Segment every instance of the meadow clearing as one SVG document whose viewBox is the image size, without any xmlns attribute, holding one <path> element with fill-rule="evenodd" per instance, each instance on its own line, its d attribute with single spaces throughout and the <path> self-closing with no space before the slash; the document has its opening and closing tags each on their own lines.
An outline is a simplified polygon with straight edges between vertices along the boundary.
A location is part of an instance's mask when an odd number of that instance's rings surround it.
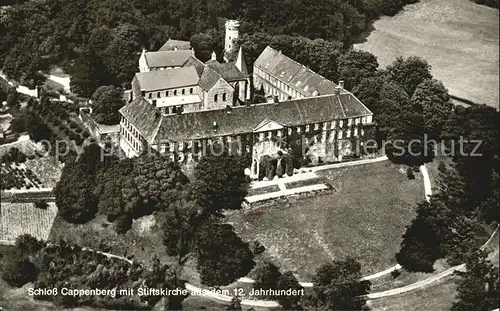
<svg viewBox="0 0 500 311">
<path fill-rule="evenodd" d="M 355 49 L 368 51 L 377 56 L 380 65 L 383 69 L 399 56 L 407 57 L 413 55 L 426 59 L 432 66 L 432 72 L 435 78 L 442 80 L 452 95 L 479 103 L 483 103 L 498 108 L 499 96 L 499 10 L 485 6 L 476 4 L 469 0 L 421 0 L 417 3 L 409 5 L 394 17 L 383 16 L 373 24 L 373 29 L 364 42 L 355 45 Z"/>
</svg>

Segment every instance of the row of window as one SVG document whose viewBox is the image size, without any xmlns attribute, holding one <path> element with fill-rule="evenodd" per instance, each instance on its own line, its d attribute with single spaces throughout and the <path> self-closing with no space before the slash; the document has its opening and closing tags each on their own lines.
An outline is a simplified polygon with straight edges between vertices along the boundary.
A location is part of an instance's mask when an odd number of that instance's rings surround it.
<svg viewBox="0 0 500 311">
<path fill-rule="evenodd" d="M 135 150 L 136 151 L 138 152 L 140 149 L 141 145 L 139 141 L 139 136 L 137 131 L 135 131 L 135 135 L 128 131 L 125 127 L 121 127 L 121 134 Z"/>
<path fill-rule="evenodd" d="M 188 91 L 190 95 L 194 95 L 194 88 L 192 87 L 187 90 L 186 88 L 181 89 L 181 95 L 187 95 Z M 174 96 L 178 96 L 178 90 L 176 90 L 170 91 L 168 90 L 164 92 L 165 96 L 165 97 Z M 148 99 L 153 99 L 153 96 L 154 92 L 150 92 L 149 94 L 148 92 Z M 156 94 L 156 98 L 161 98 L 162 96 L 162 92 L 157 92 Z"/>
<path fill-rule="evenodd" d="M 290 85 L 286 83 L 281 80 L 276 78 L 269 74 L 260 70 L 261 69 L 255 68 L 257 74 L 261 76 L 264 80 L 266 80 L 271 83 L 271 85 L 286 93 L 282 96 L 283 100 L 284 100 L 288 98 L 288 96 L 292 96 L 292 98 L 301 98 L 305 97 L 301 93 L 296 91 L 295 89 L 290 87 Z M 275 92 L 274 88 L 267 86 L 267 92 L 272 93 L 272 95 L 279 95 L 277 89 Z M 264 87 L 266 91 L 266 83 L 264 83 Z"/>
</svg>

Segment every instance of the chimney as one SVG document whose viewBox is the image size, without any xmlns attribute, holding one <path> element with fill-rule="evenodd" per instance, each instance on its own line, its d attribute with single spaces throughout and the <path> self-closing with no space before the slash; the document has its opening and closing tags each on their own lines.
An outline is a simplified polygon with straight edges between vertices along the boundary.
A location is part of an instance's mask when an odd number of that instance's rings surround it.
<svg viewBox="0 0 500 311">
<path fill-rule="evenodd" d="M 215 121 L 213 121 L 213 128 L 214 132 L 217 132 L 218 126 L 217 122 Z"/>
<path fill-rule="evenodd" d="M 178 47 L 176 46 L 174 46 L 174 51 L 177 51 L 178 49 Z"/>
<path fill-rule="evenodd" d="M 214 61 L 216 60 L 216 55 L 215 51 L 213 51 L 211 56 L 211 60 L 215 60 Z"/>
<path fill-rule="evenodd" d="M 341 80 L 340 79 L 339 84 L 338 86 L 342 89 L 344 89 L 344 82 L 345 81 Z"/>
<path fill-rule="evenodd" d="M 278 54 L 281 55 L 282 53 L 281 49 L 280 51 L 279 49 Z"/>
</svg>

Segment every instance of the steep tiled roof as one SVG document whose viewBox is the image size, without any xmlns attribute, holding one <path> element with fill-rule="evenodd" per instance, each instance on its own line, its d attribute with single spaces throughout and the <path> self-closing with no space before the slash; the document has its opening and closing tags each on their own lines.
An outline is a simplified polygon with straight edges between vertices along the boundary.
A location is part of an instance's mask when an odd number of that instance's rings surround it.
<svg viewBox="0 0 500 311">
<path fill-rule="evenodd" d="M 221 77 L 218 73 L 206 65 L 205 67 L 199 81 L 199 85 L 204 91 L 208 91 L 218 82 Z"/>
<path fill-rule="evenodd" d="M 190 50 L 191 48 L 190 42 L 189 41 L 185 41 L 179 40 L 170 39 L 158 50 L 161 51 L 172 51 L 176 48 L 179 50 Z"/>
<path fill-rule="evenodd" d="M 145 55 L 147 64 L 150 68 L 169 67 L 179 67 L 185 64 L 188 59 L 193 55 L 193 52 L 189 50 L 179 50 L 175 51 L 167 51 L 149 52 L 145 52 Z"/>
<path fill-rule="evenodd" d="M 253 132 L 255 128 L 265 120 L 271 120 L 285 126 L 295 126 L 346 118 L 369 115 L 373 114 L 351 94 L 347 94 L 320 96 L 282 102 L 278 104 L 260 104 L 249 107 L 235 107 L 231 109 L 229 114 L 226 110 L 211 110 L 177 115 L 159 116 L 151 105 L 145 100 L 135 100 L 120 110 L 123 115 L 136 126 L 149 142 L 174 141 L 181 141 Z M 214 120 L 217 124 L 217 131 L 214 132 L 213 125 Z"/>
<path fill-rule="evenodd" d="M 195 67 L 180 67 L 182 68 L 177 68 L 147 72 L 140 72 L 135 75 L 139 84 L 141 91 L 153 91 L 196 85 L 200 79 L 196 70 Z"/>
<path fill-rule="evenodd" d="M 211 60 L 206 63 L 207 66 L 214 70 L 220 75 L 228 82 L 244 80 L 248 78 L 248 74 L 243 73 L 239 71 L 236 67 L 234 63 L 219 63 L 219 62 L 215 60 Z"/>
<path fill-rule="evenodd" d="M 327 79 L 288 57 L 272 48 L 267 46 L 255 62 L 253 65 L 281 80 L 300 93 L 306 96 L 313 96 L 315 91 L 317 91 L 319 95 L 333 94 L 336 86 L 337 85 Z"/>
<path fill-rule="evenodd" d="M 143 98 L 139 97 L 134 100 L 119 110 L 122 115 L 137 128 L 137 129 L 147 141 L 151 143 L 154 139 L 156 135 L 162 120 L 161 114 L 155 111 L 153 105 Z"/>
<path fill-rule="evenodd" d="M 191 56 L 183 66 L 183 67 L 187 67 L 192 66 L 196 68 L 196 72 L 197 71 L 199 76 L 201 77 L 202 74 L 205 67 L 205 64 L 199 60 L 194 56 Z"/>
</svg>

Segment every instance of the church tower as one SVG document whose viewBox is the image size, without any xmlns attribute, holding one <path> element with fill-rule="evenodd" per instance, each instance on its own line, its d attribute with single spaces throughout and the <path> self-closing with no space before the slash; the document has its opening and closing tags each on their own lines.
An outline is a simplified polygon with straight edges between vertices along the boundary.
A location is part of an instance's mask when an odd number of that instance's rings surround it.
<svg viewBox="0 0 500 311">
<path fill-rule="evenodd" d="M 229 57 L 231 53 L 235 51 L 234 45 L 239 35 L 239 29 L 240 23 L 236 20 L 227 20 L 225 24 L 225 42 L 224 55 L 224 59 L 227 63 L 229 61 Z"/>
</svg>

